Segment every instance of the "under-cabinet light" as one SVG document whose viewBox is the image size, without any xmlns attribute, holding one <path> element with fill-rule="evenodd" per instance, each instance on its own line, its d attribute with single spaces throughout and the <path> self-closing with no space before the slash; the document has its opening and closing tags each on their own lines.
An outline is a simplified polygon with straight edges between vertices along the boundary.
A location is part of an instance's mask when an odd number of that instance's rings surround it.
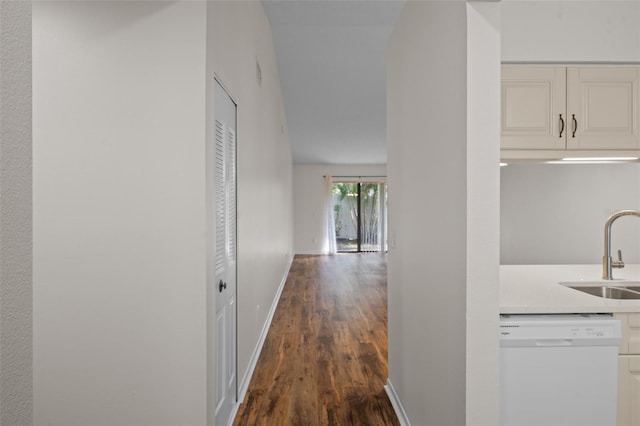
<svg viewBox="0 0 640 426">
<path fill-rule="evenodd" d="M 500 162 L 500 167 L 503 167 L 508 165 L 508 163 L 502 162 Z"/>
<path fill-rule="evenodd" d="M 560 160 L 547 161 L 546 164 L 609 164 L 629 162 L 637 161 L 640 157 L 581 157 L 583 158 L 575 157 L 570 157 L 566 158 L 563 158 Z"/>
<path fill-rule="evenodd" d="M 568 157 L 566 158 L 562 158 L 562 161 L 568 162 L 597 161 L 634 161 L 639 159 L 639 157 L 581 157 L 583 158 L 577 157 Z"/>
</svg>

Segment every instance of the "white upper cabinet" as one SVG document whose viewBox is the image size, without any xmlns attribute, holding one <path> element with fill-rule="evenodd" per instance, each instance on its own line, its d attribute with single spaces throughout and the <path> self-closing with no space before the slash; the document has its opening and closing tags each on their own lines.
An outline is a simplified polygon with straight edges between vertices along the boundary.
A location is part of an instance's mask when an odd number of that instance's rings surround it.
<svg viewBox="0 0 640 426">
<path fill-rule="evenodd" d="M 567 135 L 567 149 L 638 149 L 640 140 L 638 132 L 639 107 L 638 96 L 639 67 L 569 67 L 567 71 L 567 111 L 570 116 L 570 131 Z"/>
<path fill-rule="evenodd" d="M 502 105 L 501 130 L 501 148 L 506 149 L 565 149 L 566 145 L 566 90 L 566 76 L 565 67 L 538 67 L 510 66 L 504 65 L 502 69 L 501 101 Z"/>
<path fill-rule="evenodd" d="M 633 150 L 640 148 L 640 139 L 638 128 L 640 109 L 638 85 L 640 73 L 640 67 L 620 66 L 565 67 L 504 65 L 502 69 L 502 91 L 501 149 L 530 150 Z"/>
</svg>

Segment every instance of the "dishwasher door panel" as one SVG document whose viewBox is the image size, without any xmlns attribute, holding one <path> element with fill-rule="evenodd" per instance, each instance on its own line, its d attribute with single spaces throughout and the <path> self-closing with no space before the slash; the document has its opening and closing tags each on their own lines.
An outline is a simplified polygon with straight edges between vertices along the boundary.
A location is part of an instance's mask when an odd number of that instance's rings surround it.
<svg viewBox="0 0 640 426">
<path fill-rule="evenodd" d="M 621 334 L 620 322 L 608 314 L 567 314 L 563 315 L 502 315 L 500 319 L 500 348 L 501 422 L 503 426 L 615 426 L 617 410 L 618 351 Z"/>
<path fill-rule="evenodd" d="M 615 426 L 617 407 L 617 374 L 611 374 L 617 371 L 617 347 L 607 346 L 588 347 L 582 346 L 569 346 L 565 347 L 502 347 L 501 351 L 502 425 L 507 426 Z"/>
</svg>

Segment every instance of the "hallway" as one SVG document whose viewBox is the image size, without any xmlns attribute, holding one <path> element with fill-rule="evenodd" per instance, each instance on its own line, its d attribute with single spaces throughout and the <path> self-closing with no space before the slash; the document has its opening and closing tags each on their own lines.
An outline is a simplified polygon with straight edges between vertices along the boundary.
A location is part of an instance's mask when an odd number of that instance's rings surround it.
<svg viewBox="0 0 640 426">
<path fill-rule="evenodd" d="M 270 425 L 336 425 L 399 425 L 398 421 L 384 390 L 387 374 L 387 299 L 386 256 L 377 254 L 344 254 L 332 256 L 317 256 L 299 255 L 295 257 L 245 399 L 238 412 L 234 426 Z"/>
</svg>

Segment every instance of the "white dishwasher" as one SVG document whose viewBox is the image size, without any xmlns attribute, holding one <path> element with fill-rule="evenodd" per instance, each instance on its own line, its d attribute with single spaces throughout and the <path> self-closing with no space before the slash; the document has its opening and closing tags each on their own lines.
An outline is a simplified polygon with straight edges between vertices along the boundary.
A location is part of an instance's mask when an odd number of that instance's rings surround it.
<svg viewBox="0 0 640 426">
<path fill-rule="evenodd" d="M 501 425 L 506 426 L 615 426 L 617 406 L 618 348 L 621 336 L 620 322 L 607 314 L 575 314 L 571 315 L 500 315 L 500 373 L 501 395 Z"/>
</svg>

